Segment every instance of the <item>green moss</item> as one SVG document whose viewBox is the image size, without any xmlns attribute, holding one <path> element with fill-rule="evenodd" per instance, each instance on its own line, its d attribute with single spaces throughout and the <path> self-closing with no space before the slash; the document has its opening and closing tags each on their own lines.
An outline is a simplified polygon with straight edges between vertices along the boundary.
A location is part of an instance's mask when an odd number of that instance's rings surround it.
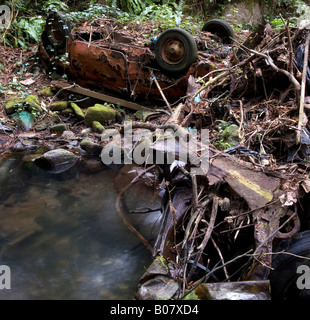
<svg viewBox="0 0 310 320">
<path fill-rule="evenodd" d="M 160 261 L 167 271 L 169 271 L 167 264 L 167 262 L 165 258 L 163 257 L 165 256 L 160 255 L 157 259 Z"/>
<path fill-rule="evenodd" d="M 67 126 L 65 124 L 59 123 L 61 124 L 57 124 L 50 127 L 50 131 L 51 133 L 55 133 L 59 134 L 63 133 L 63 131 L 67 130 Z"/>
<path fill-rule="evenodd" d="M 193 291 L 191 292 L 185 296 L 183 300 L 199 300 L 199 298 L 197 294 Z"/>
<path fill-rule="evenodd" d="M 24 104 L 26 105 L 26 109 L 30 112 L 41 112 L 42 110 L 38 97 L 33 95 L 29 95 L 28 97 L 24 99 Z"/>
<path fill-rule="evenodd" d="M 97 121 L 93 121 L 92 125 L 92 129 L 94 132 L 101 133 L 105 130 L 104 126 L 99 122 Z"/>
<path fill-rule="evenodd" d="M 54 94 L 51 88 L 49 87 L 45 87 L 47 88 L 42 89 L 40 92 L 41 95 L 47 97 L 52 97 Z"/>
<path fill-rule="evenodd" d="M 10 115 L 17 111 L 19 110 L 17 109 L 22 109 L 23 105 L 23 100 L 18 97 L 11 97 L 13 98 L 9 99 L 4 107 L 4 109 L 7 115 Z"/>
<path fill-rule="evenodd" d="M 59 101 L 55 102 L 50 105 L 50 109 L 53 111 L 61 111 L 67 108 L 68 107 L 68 103 L 65 101 Z"/>
<path fill-rule="evenodd" d="M 113 121 L 115 121 L 116 113 L 116 112 L 113 108 L 99 104 L 95 104 L 95 106 L 91 107 L 88 108 L 84 119 L 86 127 L 91 127 L 93 122 L 93 121 L 97 121 L 101 123 L 103 125 L 105 125 Z"/>
<path fill-rule="evenodd" d="M 29 104 L 32 105 L 40 105 L 40 103 L 38 97 L 33 95 L 30 95 L 26 98 L 25 98 L 24 102 Z"/>
<path fill-rule="evenodd" d="M 84 121 L 85 116 L 83 112 L 80 107 L 76 104 L 75 103 L 71 103 L 70 106 L 72 108 L 73 112 L 77 118 L 77 119 L 82 121 L 83 119 Z"/>
<path fill-rule="evenodd" d="M 168 296 L 159 296 L 155 299 L 158 300 L 170 300 L 170 297 Z"/>
</svg>

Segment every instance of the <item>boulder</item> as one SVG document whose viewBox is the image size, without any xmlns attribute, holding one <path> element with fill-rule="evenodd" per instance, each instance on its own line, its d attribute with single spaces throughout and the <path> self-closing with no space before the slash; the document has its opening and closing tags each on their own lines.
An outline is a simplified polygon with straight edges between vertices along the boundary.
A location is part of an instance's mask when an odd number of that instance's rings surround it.
<svg viewBox="0 0 310 320">
<path fill-rule="evenodd" d="M 93 107 L 89 107 L 86 112 L 84 122 L 87 127 L 91 127 L 93 122 L 97 121 L 103 125 L 105 125 L 115 121 L 116 117 L 116 112 L 113 108 L 99 104 L 95 104 Z"/>
<path fill-rule="evenodd" d="M 60 148 L 59 149 L 51 150 L 45 153 L 41 156 L 35 159 L 34 162 L 39 168 L 43 169 L 52 173 L 60 173 L 65 171 L 69 169 L 75 165 L 79 158 L 73 153 L 67 150 Z"/>
</svg>

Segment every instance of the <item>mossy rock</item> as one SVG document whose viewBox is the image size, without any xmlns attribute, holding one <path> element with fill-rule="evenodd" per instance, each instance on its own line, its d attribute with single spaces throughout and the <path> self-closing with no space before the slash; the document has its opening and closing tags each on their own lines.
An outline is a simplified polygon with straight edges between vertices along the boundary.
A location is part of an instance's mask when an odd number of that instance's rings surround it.
<svg viewBox="0 0 310 320">
<path fill-rule="evenodd" d="M 67 127 L 66 125 L 61 123 L 62 124 L 57 124 L 50 127 L 50 132 L 53 133 L 62 134 L 66 129 L 67 131 Z"/>
<path fill-rule="evenodd" d="M 99 122 L 97 121 L 93 121 L 92 125 L 92 129 L 94 132 L 101 133 L 105 130 L 104 126 Z"/>
<path fill-rule="evenodd" d="M 71 103 L 70 106 L 72 108 L 73 112 L 77 119 L 82 121 L 83 119 L 84 121 L 85 116 L 82 110 L 77 104 L 73 103 Z"/>
<path fill-rule="evenodd" d="M 115 121 L 116 117 L 116 112 L 113 108 L 99 104 L 95 104 L 93 107 L 89 107 L 86 112 L 84 122 L 87 127 L 91 127 L 93 122 L 97 121 L 103 125 L 105 125 Z"/>
<path fill-rule="evenodd" d="M 80 142 L 80 146 L 85 152 L 86 150 L 87 155 L 92 156 L 99 157 L 103 148 L 100 144 L 95 143 L 88 139 L 84 139 Z"/>
<path fill-rule="evenodd" d="M 35 130 L 38 131 L 42 131 L 48 128 L 50 124 L 50 122 L 44 122 L 40 123 L 36 125 L 35 126 Z"/>
<path fill-rule="evenodd" d="M 26 107 L 27 111 L 32 112 L 34 111 L 41 112 L 42 110 L 38 97 L 34 95 L 30 95 L 24 99 L 24 103 Z"/>
<path fill-rule="evenodd" d="M 42 89 L 40 92 L 41 95 L 45 97 L 52 97 L 54 94 L 51 88 L 49 87 L 45 87 L 47 88 Z"/>
<path fill-rule="evenodd" d="M 10 115 L 18 111 L 18 109 L 22 109 L 23 107 L 23 100 L 21 98 L 17 97 L 11 97 L 6 103 L 4 107 L 4 109 L 7 115 Z"/>
<path fill-rule="evenodd" d="M 50 110 L 53 111 L 60 111 L 65 110 L 68 106 L 68 102 L 64 101 L 55 101 L 57 102 L 53 102 L 50 106 Z"/>
</svg>

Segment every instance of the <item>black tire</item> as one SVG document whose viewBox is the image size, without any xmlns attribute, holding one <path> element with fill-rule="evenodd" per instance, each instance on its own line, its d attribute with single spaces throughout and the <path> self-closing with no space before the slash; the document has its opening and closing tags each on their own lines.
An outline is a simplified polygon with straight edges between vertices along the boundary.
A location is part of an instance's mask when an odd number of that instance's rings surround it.
<svg viewBox="0 0 310 320">
<path fill-rule="evenodd" d="M 297 286 L 297 279 L 303 275 L 297 272 L 297 268 L 303 264 L 307 270 L 310 265 L 310 260 L 304 259 L 291 255 L 285 254 L 277 254 L 273 256 L 272 265 L 273 269 L 270 274 L 271 296 L 272 300 L 310 300 L 310 289 L 305 288 L 300 290 Z M 310 230 L 306 230 L 289 239 L 281 240 L 279 244 L 275 247 L 274 252 L 279 252 L 284 251 L 296 255 L 310 258 Z M 310 272 L 306 273 L 310 276 Z"/>
<path fill-rule="evenodd" d="M 194 62 L 197 56 L 197 45 L 195 39 L 186 31 L 179 28 L 171 28 L 161 33 L 156 42 L 154 51 L 155 53 L 155 59 L 160 68 L 165 71 L 172 72 L 182 72 L 188 69 L 190 65 Z"/>
<path fill-rule="evenodd" d="M 71 25 L 70 23 L 61 13 L 57 12 L 53 12 L 49 13 L 46 20 L 45 31 L 47 38 L 49 42 L 55 49 L 60 50 L 65 48 L 68 37 L 70 37 L 71 33 Z"/>
<path fill-rule="evenodd" d="M 234 32 L 230 24 L 223 20 L 219 19 L 212 19 L 204 24 L 202 31 L 206 31 L 216 35 L 217 36 L 222 39 L 224 44 L 232 44 L 233 42 L 234 36 Z"/>
</svg>

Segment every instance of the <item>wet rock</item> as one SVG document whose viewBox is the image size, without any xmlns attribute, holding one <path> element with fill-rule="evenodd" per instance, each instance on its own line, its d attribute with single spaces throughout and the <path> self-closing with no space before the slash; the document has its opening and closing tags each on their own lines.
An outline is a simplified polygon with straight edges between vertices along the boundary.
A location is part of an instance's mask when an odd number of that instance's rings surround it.
<svg viewBox="0 0 310 320">
<path fill-rule="evenodd" d="M 86 154 L 90 156 L 99 157 L 102 151 L 102 146 L 87 139 L 83 139 L 80 144 L 80 146 L 84 151 L 85 149 Z"/>
<path fill-rule="evenodd" d="M 34 144 L 34 142 L 29 140 L 25 140 L 22 142 L 18 142 L 12 147 L 12 151 L 17 152 L 30 151 L 37 150 L 38 148 L 38 146 Z"/>
<path fill-rule="evenodd" d="M 91 127 L 93 122 L 93 121 L 97 121 L 104 125 L 108 124 L 116 120 L 116 112 L 113 108 L 99 104 L 95 104 L 95 106 L 91 107 L 88 108 L 86 113 L 85 116 L 84 122 L 87 127 Z"/>
<path fill-rule="evenodd" d="M 56 101 L 58 102 L 53 102 L 50 106 L 50 110 L 53 111 L 60 111 L 64 110 L 68 107 L 68 103 L 65 101 Z"/>
<path fill-rule="evenodd" d="M 50 127 L 50 132 L 53 133 L 62 134 L 66 129 L 67 131 L 67 126 L 64 124 L 57 124 Z"/>
<path fill-rule="evenodd" d="M 76 155 L 69 151 L 61 148 L 49 151 L 45 153 L 41 156 L 40 157 L 35 159 L 34 162 L 37 166 L 52 173 L 60 173 L 65 171 L 69 169 L 75 165 L 75 164 L 79 159 Z"/>
<path fill-rule="evenodd" d="M 101 133 L 105 130 L 104 126 L 99 122 L 97 121 L 93 121 L 92 125 L 92 129 L 94 132 Z"/>
<path fill-rule="evenodd" d="M 84 113 L 83 112 L 80 107 L 76 104 L 75 103 L 71 103 L 70 107 L 72 108 L 73 112 L 77 119 L 83 121 L 85 117 Z"/>
</svg>

